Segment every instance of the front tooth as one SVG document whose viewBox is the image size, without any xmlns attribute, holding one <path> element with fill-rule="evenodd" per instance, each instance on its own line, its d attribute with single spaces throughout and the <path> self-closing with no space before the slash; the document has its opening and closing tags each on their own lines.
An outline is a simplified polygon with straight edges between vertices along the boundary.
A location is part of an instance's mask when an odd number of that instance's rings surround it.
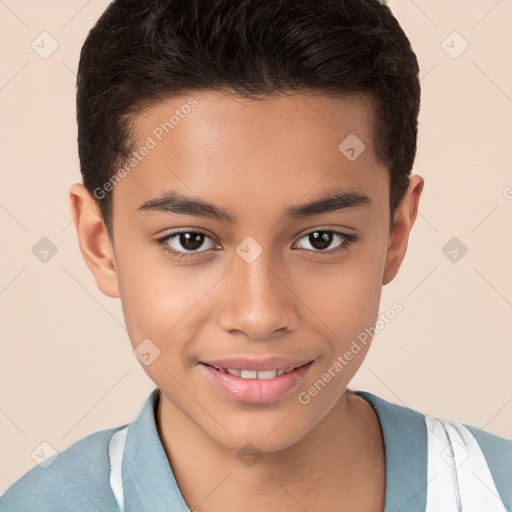
<svg viewBox="0 0 512 512">
<path fill-rule="evenodd" d="M 257 373 L 258 379 L 268 379 L 275 378 L 277 375 L 277 371 L 275 370 L 268 370 L 266 371 L 258 371 Z"/>
<path fill-rule="evenodd" d="M 241 373 L 241 371 L 240 370 L 232 369 L 226 369 L 227 373 L 240 377 Z"/>
<path fill-rule="evenodd" d="M 254 379 L 258 378 L 258 373 L 257 371 L 247 370 L 241 370 L 240 376 L 243 378 L 250 379 Z"/>
<path fill-rule="evenodd" d="M 285 372 L 285 370 L 284 369 L 281 369 L 277 370 L 277 376 L 280 376 L 284 374 Z"/>
</svg>

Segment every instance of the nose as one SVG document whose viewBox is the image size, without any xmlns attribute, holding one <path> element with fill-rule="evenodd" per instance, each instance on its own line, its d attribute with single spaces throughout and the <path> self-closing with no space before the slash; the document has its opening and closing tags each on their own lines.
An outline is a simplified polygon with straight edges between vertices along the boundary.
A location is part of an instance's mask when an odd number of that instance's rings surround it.
<svg viewBox="0 0 512 512">
<path fill-rule="evenodd" d="M 234 266 L 223 281 L 222 299 L 218 318 L 221 328 L 232 334 L 243 333 L 250 341 L 267 340 L 291 332 L 297 328 L 299 321 L 299 314 L 297 308 L 300 302 L 293 291 L 293 285 L 289 273 L 281 266 L 277 265 L 268 258 L 265 249 L 258 258 L 250 263 L 239 257 L 235 257 Z"/>
</svg>

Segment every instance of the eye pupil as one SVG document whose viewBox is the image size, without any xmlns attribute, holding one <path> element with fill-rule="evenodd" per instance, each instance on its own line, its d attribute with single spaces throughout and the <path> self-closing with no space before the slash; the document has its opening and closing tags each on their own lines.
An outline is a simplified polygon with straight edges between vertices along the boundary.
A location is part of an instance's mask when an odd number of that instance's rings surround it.
<svg viewBox="0 0 512 512">
<path fill-rule="evenodd" d="M 328 248 L 332 241 L 333 233 L 326 231 L 316 231 L 309 234 L 311 245 L 316 249 L 323 249 Z"/>
<path fill-rule="evenodd" d="M 179 241 L 183 248 L 189 251 L 193 251 L 198 249 L 203 245 L 205 235 L 201 233 L 196 233 L 186 232 L 180 234 Z"/>
</svg>

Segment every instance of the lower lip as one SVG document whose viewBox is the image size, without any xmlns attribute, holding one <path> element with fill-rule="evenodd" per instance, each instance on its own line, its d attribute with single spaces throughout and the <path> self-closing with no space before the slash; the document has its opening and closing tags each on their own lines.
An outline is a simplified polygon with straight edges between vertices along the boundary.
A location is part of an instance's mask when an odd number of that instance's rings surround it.
<svg viewBox="0 0 512 512">
<path fill-rule="evenodd" d="M 201 363 L 200 365 L 214 384 L 229 397 L 242 402 L 257 404 L 270 403 L 278 400 L 286 395 L 297 387 L 312 364 L 312 362 L 310 362 L 285 374 L 269 379 L 246 379 L 217 370 L 211 366 Z"/>
</svg>

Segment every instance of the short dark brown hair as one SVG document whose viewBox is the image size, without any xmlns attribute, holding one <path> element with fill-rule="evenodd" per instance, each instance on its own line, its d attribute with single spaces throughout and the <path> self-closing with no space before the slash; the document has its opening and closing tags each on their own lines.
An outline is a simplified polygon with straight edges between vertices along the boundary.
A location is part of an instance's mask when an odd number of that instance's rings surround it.
<svg viewBox="0 0 512 512">
<path fill-rule="evenodd" d="M 390 204 L 391 219 L 406 190 L 416 153 L 418 116 L 420 104 L 419 66 L 408 38 L 383 0 L 114 0 L 89 32 L 81 51 L 77 82 L 78 149 L 84 186 L 98 201 L 103 218 L 112 239 L 112 192 L 97 194 L 112 177 L 133 150 L 129 123 L 145 105 L 175 96 L 201 90 L 222 90 L 252 98 L 294 91 L 314 91 L 335 95 L 357 92 L 369 93 L 376 101 L 376 115 L 372 140 L 378 157 L 390 171 Z"/>
</svg>

